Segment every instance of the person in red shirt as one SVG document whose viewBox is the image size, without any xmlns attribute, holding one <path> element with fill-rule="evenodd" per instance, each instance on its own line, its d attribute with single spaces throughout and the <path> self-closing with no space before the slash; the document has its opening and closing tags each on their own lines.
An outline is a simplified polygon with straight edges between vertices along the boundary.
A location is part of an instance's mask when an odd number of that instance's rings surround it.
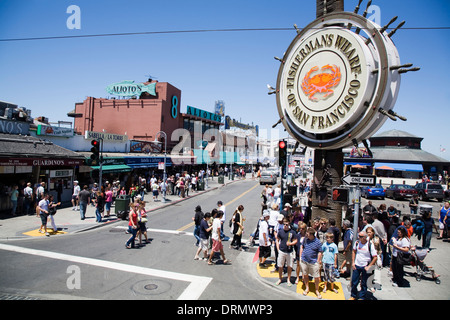
<svg viewBox="0 0 450 320">
<path fill-rule="evenodd" d="M 136 205 L 133 201 L 130 205 L 128 231 L 131 235 L 131 236 L 126 243 L 126 249 L 135 248 L 135 240 L 139 226 L 137 220 L 138 216 L 137 212 L 139 204 Z"/>
</svg>

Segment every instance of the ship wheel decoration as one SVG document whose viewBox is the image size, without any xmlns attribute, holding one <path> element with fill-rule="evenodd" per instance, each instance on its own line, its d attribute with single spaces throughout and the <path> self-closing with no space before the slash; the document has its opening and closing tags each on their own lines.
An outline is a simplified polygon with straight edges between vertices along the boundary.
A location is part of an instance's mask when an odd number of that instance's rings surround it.
<svg viewBox="0 0 450 320">
<path fill-rule="evenodd" d="M 385 31 L 398 19 L 394 17 L 389 23 L 382 27 L 366 18 L 371 1 L 367 5 L 366 10 L 362 15 L 358 14 L 360 1 L 354 12 L 336 12 L 325 15 L 315 20 L 300 31 L 294 24 L 297 34 L 282 58 L 274 57 L 281 62 L 279 69 L 276 88 L 272 88 L 270 94 L 276 94 L 277 104 L 280 120 L 290 134 L 303 144 L 309 147 L 323 149 L 335 149 L 345 147 L 370 137 L 383 125 L 387 118 L 396 121 L 396 119 L 407 120 L 393 111 L 400 87 L 401 74 L 410 71 L 416 71 L 421 68 L 412 68 L 412 64 L 401 64 L 398 52 L 391 38 L 400 27 L 404 26 L 404 21 L 389 32 Z"/>
</svg>

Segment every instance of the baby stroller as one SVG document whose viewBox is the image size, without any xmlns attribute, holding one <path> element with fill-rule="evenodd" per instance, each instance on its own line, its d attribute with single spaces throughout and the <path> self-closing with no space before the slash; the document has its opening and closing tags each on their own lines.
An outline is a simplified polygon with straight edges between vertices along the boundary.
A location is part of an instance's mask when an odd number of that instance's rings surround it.
<svg viewBox="0 0 450 320">
<path fill-rule="evenodd" d="M 415 272 L 416 281 L 421 281 L 422 277 L 425 275 L 431 275 L 432 279 L 434 280 L 436 284 L 440 284 L 441 282 L 438 275 L 436 273 L 432 268 L 431 266 L 427 266 L 424 262 L 424 260 L 428 252 L 427 249 L 422 249 L 412 248 L 412 256 L 413 258 L 411 262 L 412 266 L 416 266 L 416 274 Z"/>
</svg>

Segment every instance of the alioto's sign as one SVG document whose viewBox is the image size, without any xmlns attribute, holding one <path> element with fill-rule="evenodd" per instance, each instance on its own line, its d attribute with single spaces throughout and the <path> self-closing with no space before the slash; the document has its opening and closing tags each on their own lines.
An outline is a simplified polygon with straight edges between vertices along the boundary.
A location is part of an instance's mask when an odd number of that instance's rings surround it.
<svg viewBox="0 0 450 320">
<path fill-rule="evenodd" d="M 398 72 L 391 72 L 388 67 L 400 63 L 396 48 L 388 36 L 379 32 L 380 26 L 355 13 L 341 12 L 326 15 L 314 21 L 299 33 L 291 44 L 283 57 L 277 80 L 277 103 L 280 116 L 285 127 L 298 140 L 307 146 L 315 148 L 332 149 L 350 145 L 353 138 L 359 141 L 372 135 L 387 119 L 378 112 L 381 105 L 387 111 L 393 108 L 398 93 L 400 78 Z M 362 30 L 360 35 L 354 32 L 348 25 L 352 25 L 354 30 L 357 26 Z M 361 35 L 367 32 L 367 38 Z"/>
</svg>

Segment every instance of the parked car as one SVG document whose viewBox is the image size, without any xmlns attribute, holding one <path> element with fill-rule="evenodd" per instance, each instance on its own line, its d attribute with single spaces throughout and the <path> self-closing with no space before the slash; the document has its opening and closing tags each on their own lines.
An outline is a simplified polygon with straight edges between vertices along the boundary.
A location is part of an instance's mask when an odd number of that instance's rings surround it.
<svg viewBox="0 0 450 320">
<path fill-rule="evenodd" d="M 271 172 L 269 171 L 264 171 L 262 172 L 261 173 L 260 182 L 261 186 L 263 184 L 275 185 L 277 182 L 277 176 Z"/>
<path fill-rule="evenodd" d="M 438 201 L 442 201 L 444 198 L 444 191 L 442 185 L 438 183 L 434 183 L 424 182 L 423 183 L 419 183 L 414 187 L 417 192 L 419 196 L 419 200 L 427 200 L 433 198 L 437 199 Z"/>
<path fill-rule="evenodd" d="M 371 187 L 366 187 L 362 188 L 362 192 L 361 193 L 362 197 L 367 198 L 367 199 L 373 197 L 381 197 L 384 201 L 385 195 L 385 189 L 380 185 L 382 184 L 376 184 L 375 186 Z"/>
<path fill-rule="evenodd" d="M 393 184 L 386 188 L 385 191 L 385 196 L 389 198 L 398 199 L 412 198 L 417 192 L 412 186 L 403 184 Z"/>
<path fill-rule="evenodd" d="M 267 171 L 278 177 L 280 173 L 280 171 L 279 167 L 270 167 L 265 170 L 266 171 Z"/>
</svg>

